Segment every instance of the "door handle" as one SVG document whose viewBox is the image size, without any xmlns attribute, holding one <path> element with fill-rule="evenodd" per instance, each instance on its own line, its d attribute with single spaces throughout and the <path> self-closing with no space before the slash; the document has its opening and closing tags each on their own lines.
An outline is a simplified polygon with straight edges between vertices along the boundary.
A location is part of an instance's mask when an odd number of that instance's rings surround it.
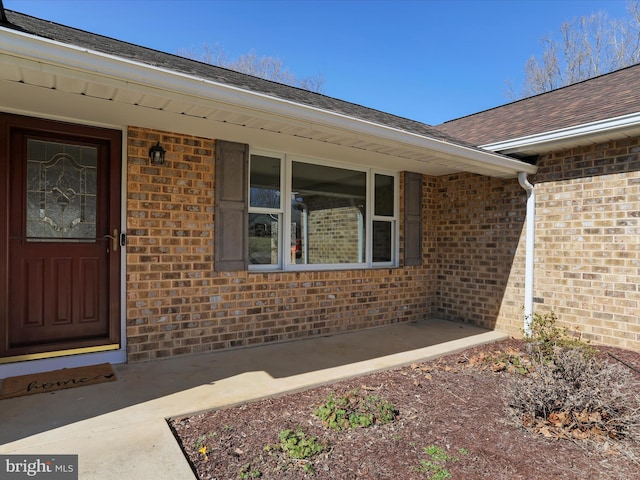
<svg viewBox="0 0 640 480">
<path fill-rule="evenodd" d="M 119 233 L 117 228 L 114 228 L 113 233 L 113 235 L 104 235 L 103 238 L 108 238 L 112 240 L 112 250 L 117 253 L 119 247 L 120 239 Z"/>
</svg>

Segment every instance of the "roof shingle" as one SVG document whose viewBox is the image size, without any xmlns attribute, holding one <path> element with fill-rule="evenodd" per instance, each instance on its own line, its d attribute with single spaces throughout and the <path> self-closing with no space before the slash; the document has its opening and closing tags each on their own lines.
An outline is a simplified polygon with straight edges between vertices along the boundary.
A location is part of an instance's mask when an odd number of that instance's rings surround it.
<svg viewBox="0 0 640 480">
<path fill-rule="evenodd" d="M 358 119 L 458 145 L 473 146 L 429 125 L 313 92 L 271 81 L 167 53 L 140 46 L 44 20 L 13 11 L 6 10 L 10 25 L 3 25 L 29 34 L 63 43 L 90 49 L 95 51 L 186 74 L 242 89 L 341 114 Z"/>
<path fill-rule="evenodd" d="M 640 83 L 640 64 L 622 69 L 555 90 L 447 122 L 437 126 L 442 132 L 479 146 L 580 125 L 602 120 L 640 112 L 640 95 L 633 91 Z"/>
</svg>

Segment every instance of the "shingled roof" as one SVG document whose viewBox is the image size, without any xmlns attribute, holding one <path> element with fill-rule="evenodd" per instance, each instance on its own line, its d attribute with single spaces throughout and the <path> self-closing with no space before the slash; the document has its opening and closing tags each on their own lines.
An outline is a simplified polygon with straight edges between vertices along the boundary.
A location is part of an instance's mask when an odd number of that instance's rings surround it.
<svg viewBox="0 0 640 480">
<path fill-rule="evenodd" d="M 86 48 L 99 52 L 182 73 L 309 106 L 338 113 L 405 131 L 464 146 L 473 146 L 429 125 L 306 90 L 263 79 L 216 66 L 107 37 L 66 26 L 13 11 L 6 11 L 9 24 L 4 26 L 37 36 L 63 43 Z"/>
<path fill-rule="evenodd" d="M 462 139 L 477 146 L 488 145 L 504 141 L 577 126 L 640 112 L 640 96 L 637 91 L 640 80 L 640 65 L 635 65 L 552 91 L 457 119 L 449 121 L 437 126 L 442 132 Z"/>
</svg>

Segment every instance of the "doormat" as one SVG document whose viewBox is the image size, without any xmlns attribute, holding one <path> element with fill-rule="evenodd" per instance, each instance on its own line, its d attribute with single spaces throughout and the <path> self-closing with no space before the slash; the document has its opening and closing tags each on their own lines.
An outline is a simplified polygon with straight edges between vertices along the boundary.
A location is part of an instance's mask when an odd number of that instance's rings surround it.
<svg viewBox="0 0 640 480">
<path fill-rule="evenodd" d="M 10 398 L 54 391 L 82 386 L 114 381 L 117 379 L 114 371 L 109 363 L 105 363 L 99 365 L 57 370 L 49 372 L 11 377 L 4 379 L 0 391 L 0 400 Z"/>
</svg>

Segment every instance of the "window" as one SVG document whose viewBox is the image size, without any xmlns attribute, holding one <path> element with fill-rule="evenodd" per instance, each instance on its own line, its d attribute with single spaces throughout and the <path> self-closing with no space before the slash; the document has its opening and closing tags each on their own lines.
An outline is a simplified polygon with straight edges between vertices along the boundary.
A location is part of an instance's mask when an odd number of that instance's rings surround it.
<svg viewBox="0 0 640 480">
<path fill-rule="evenodd" d="M 297 270 L 331 268 L 357 268 L 377 266 L 395 266 L 397 262 L 398 177 L 396 173 L 382 172 L 351 166 L 316 162 L 288 156 L 254 152 L 250 155 L 249 178 L 249 265 L 251 270 Z"/>
<path fill-rule="evenodd" d="M 281 252 L 282 224 L 283 212 L 281 199 L 282 195 L 282 158 L 257 155 L 251 155 L 250 160 L 249 187 L 249 265 L 279 266 L 281 262 Z"/>
</svg>

